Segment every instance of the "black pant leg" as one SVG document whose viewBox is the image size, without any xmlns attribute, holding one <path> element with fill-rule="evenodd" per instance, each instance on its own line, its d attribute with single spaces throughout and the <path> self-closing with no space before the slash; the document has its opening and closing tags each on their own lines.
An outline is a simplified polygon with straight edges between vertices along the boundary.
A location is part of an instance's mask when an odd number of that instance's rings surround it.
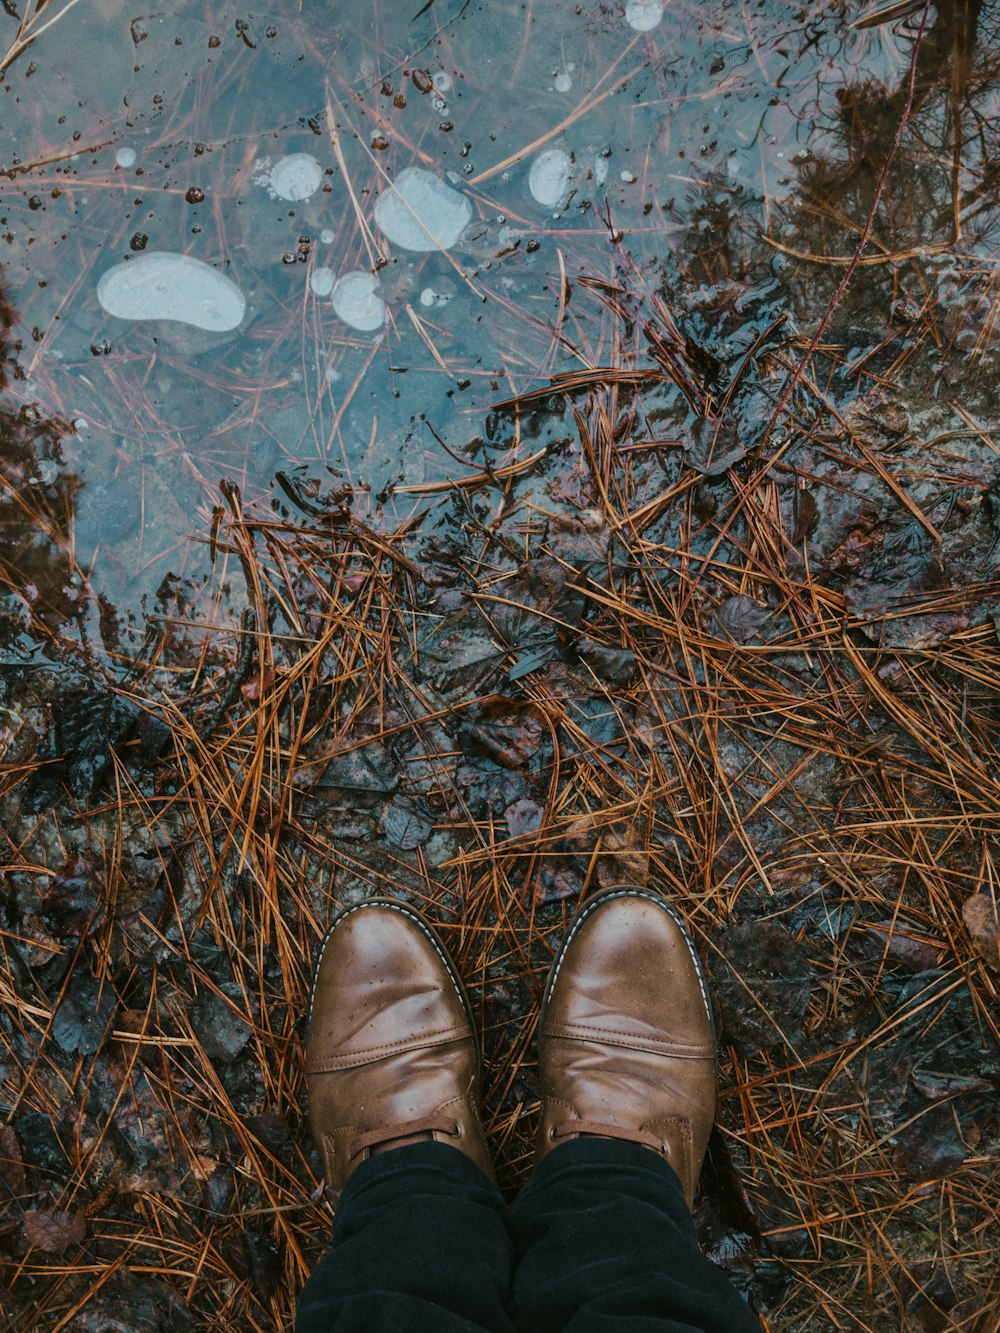
<svg viewBox="0 0 1000 1333">
<path fill-rule="evenodd" d="M 522 1329 L 534 1333 L 752 1333 L 760 1333 L 759 1322 L 722 1272 L 701 1253 L 677 1174 L 651 1150 L 631 1143 L 583 1137 L 559 1145 L 543 1159 L 512 1208 L 512 1228 L 518 1256 L 513 1303 Z"/>
<path fill-rule="evenodd" d="M 507 1208 L 498 1190 L 466 1155 L 449 1145 L 431 1142 L 405 1146 L 370 1158 L 354 1171 L 341 1195 L 334 1220 L 332 1249 L 316 1267 L 298 1298 L 295 1333 L 478 1333 L 515 1333 L 507 1313 L 514 1258 Z"/>
</svg>

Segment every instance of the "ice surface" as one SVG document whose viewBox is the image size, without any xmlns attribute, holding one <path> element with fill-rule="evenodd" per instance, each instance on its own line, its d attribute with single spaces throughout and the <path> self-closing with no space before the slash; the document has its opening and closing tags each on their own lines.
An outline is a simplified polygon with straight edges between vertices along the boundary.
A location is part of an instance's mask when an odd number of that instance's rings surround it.
<svg viewBox="0 0 1000 1333">
<path fill-rule="evenodd" d="M 656 27 L 662 19 L 665 6 L 663 0 L 628 0 L 625 9 L 625 17 L 628 24 L 637 31 L 648 31 Z"/>
<path fill-rule="evenodd" d="M 389 241 L 406 250 L 416 251 L 447 250 L 455 244 L 473 216 L 471 202 L 431 173 L 421 168 L 409 167 L 400 172 L 395 181 L 387 183 L 375 207 L 375 221 Z"/>
<path fill-rule="evenodd" d="M 335 312 L 345 323 L 360 331 L 371 332 L 381 328 L 385 319 L 386 303 L 376 294 L 379 284 L 373 274 L 363 271 L 351 271 L 340 278 L 333 287 L 332 302 Z"/>
<path fill-rule="evenodd" d="M 562 149 L 550 149 L 539 154 L 532 163 L 529 174 L 529 188 L 532 195 L 537 202 L 546 207 L 555 207 L 565 197 L 572 172 L 572 165 L 569 157 Z"/>
<path fill-rule="evenodd" d="M 270 171 L 269 186 L 279 198 L 292 202 L 302 201 L 312 196 L 321 186 L 324 172 L 322 166 L 312 155 L 305 153 L 294 153 L 281 158 Z"/>
<path fill-rule="evenodd" d="M 97 289 L 98 300 L 108 314 L 128 320 L 172 320 L 210 331 L 223 332 L 235 329 L 243 320 L 246 304 L 243 294 L 233 281 L 204 262 L 184 254 L 150 251 L 114 266 L 101 276 Z"/>
</svg>

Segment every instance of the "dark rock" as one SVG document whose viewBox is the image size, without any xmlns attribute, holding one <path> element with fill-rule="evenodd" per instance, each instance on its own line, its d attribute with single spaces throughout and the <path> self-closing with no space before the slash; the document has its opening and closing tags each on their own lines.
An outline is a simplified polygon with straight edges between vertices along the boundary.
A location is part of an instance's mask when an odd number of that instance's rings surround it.
<svg viewBox="0 0 1000 1333">
<path fill-rule="evenodd" d="M 765 922 L 735 924 L 717 933 L 713 939 L 714 948 L 710 968 L 714 995 L 720 1011 L 724 1033 L 746 1048 L 767 1048 L 794 1042 L 800 1035 L 811 992 L 812 973 L 806 955 L 787 930 L 775 923 Z"/>
</svg>

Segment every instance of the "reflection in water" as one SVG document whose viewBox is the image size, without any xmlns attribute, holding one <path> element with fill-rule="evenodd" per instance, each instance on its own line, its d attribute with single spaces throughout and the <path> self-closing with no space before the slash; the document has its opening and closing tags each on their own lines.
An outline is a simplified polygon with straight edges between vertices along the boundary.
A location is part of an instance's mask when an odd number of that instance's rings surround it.
<svg viewBox="0 0 1000 1333">
<path fill-rule="evenodd" d="M 76 570 L 72 550 L 73 515 L 78 485 L 77 477 L 65 468 L 62 441 L 69 428 L 61 421 L 47 419 L 29 405 L 16 410 L 0 406 L 0 660 L 10 663 L 30 652 L 27 634 L 46 640 L 66 622 L 81 614 L 83 582 Z M 0 288 L 0 392 L 8 388 L 18 349 L 5 337 L 17 319 Z"/>
</svg>

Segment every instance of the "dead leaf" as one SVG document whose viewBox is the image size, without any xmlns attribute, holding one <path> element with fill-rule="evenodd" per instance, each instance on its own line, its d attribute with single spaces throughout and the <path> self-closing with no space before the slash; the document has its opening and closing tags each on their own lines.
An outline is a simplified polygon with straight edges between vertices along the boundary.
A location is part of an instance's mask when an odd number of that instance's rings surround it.
<svg viewBox="0 0 1000 1333">
<path fill-rule="evenodd" d="M 75 1210 L 66 1212 L 55 1209 L 36 1209 L 25 1212 L 23 1223 L 24 1235 L 29 1244 L 47 1253 L 57 1254 L 83 1241 L 86 1233 L 86 1221 L 83 1213 Z"/>
<path fill-rule="evenodd" d="M 980 892 L 971 896 L 963 905 L 962 911 L 963 919 L 975 948 L 990 967 L 1000 970 L 1000 939 L 998 939 L 998 905 L 994 894 L 986 892 Z"/>
<path fill-rule="evenodd" d="M 543 816 L 543 809 L 534 801 L 527 798 L 516 801 L 508 806 L 505 812 L 506 821 L 511 837 L 515 838 L 528 833 L 536 831 L 541 825 Z"/>
<path fill-rule="evenodd" d="M 11 1125 L 0 1126 L 0 1179 L 13 1196 L 21 1194 L 26 1190 L 26 1179 L 23 1164 L 23 1156 L 18 1136 Z"/>
<path fill-rule="evenodd" d="M 467 729 L 466 734 L 472 750 L 485 755 L 501 767 L 513 770 L 523 767 L 540 747 L 544 732 L 544 724 L 536 707 L 532 704 L 500 696 L 496 697 L 483 707 L 478 722 Z"/>
</svg>

